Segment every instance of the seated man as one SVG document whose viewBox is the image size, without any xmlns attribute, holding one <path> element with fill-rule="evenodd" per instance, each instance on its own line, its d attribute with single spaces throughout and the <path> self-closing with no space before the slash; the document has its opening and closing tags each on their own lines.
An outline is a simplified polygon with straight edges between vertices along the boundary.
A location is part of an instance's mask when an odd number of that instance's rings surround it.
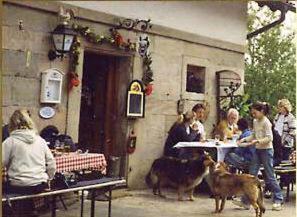
<svg viewBox="0 0 297 217">
<path fill-rule="evenodd" d="M 236 168 L 244 170 L 244 169 L 248 168 L 249 164 L 252 159 L 253 155 L 255 152 L 256 151 L 255 146 L 249 146 L 247 147 L 238 147 L 236 148 L 232 151 L 228 153 L 225 157 L 225 162 L 230 165 L 231 165 Z M 242 118 L 237 123 L 239 129 L 242 133 L 239 138 L 240 139 L 244 138 L 251 135 L 252 133 L 249 129 L 248 122 L 246 119 Z"/>
<path fill-rule="evenodd" d="M 237 110 L 233 108 L 230 108 L 227 113 L 227 115 L 226 119 L 221 120 L 214 130 L 214 135 L 220 135 L 220 139 L 223 140 L 229 138 L 227 139 L 231 139 L 233 135 L 237 133 L 238 129 L 237 123 L 239 116 L 239 114 Z"/>
</svg>

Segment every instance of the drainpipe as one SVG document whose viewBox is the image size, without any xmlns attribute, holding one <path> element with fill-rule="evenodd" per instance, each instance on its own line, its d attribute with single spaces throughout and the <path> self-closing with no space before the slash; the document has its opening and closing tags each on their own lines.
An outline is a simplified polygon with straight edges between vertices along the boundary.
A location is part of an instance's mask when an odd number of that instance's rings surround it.
<svg viewBox="0 0 297 217">
<path fill-rule="evenodd" d="M 281 10 L 281 14 L 279 19 L 265 26 L 260 28 L 261 29 L 258 29 L 253 32 L 252 32 L 247 35 L 247 39 L 249 39 L 253 37 L 270 29 L 277 25 L 282 23 L 285 19 L 286 14 L 288 10 L 291 10 L 291 8 L 286 5 L 283 5 L 283 6 Z M 295 10 L 294 12 L 296 12 Z"/>
</svg>

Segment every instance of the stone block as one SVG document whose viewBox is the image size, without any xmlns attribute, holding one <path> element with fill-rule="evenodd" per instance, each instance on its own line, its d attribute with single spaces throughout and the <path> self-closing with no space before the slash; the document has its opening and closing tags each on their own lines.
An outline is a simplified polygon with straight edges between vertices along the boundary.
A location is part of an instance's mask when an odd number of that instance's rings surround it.
<svg viewBox="0 0 297 217">
<path fill-rule="evenodd" d="M 19 105 L 26 106 L 37 106 L 39 105 L 40 93 L 40 80 L 38 79 L 30 79 L 26 78 L 14 77 L 11 82 L 12 82 L 12 105 L 16 105 L 21 106 Z"/>
<path fill-rule="evenodd" d="M 33 10 L 28 8 L 24 10 L 24 8 L 13 5 L 4 4 L 3 9 L 3 17 L 4 17 L 2 25 L 7 26 L 12 26 L 16 28 L 19 28 L 19 20 L 23 20 L 23 26 L 24 30 L 31 31 L 39 32 L 43 32 L 47 33 L 53 31 L 54 29 L 57 25 L 58 24 L 57 19 L 57 15 L 49 13 L 45 13 L 42 11 L 37 10 Z"/>
<path fill-rule="evenodd" d="M 47 56 L 45 54 L 31 53 L 33 52 L 28 50 L 26 51 L 5 50 L 7 49 L 3 50 L 3 75 L 18 76 L 30 78 L 40 78 L 40 72 L 44 70 L 49 68 L 50 66 Z"/>
<path fill-rule="evenodd" d="M 157 53 L 153 53 L 152 56 L 153 62 L 152 67 L 154 74 L 153 79 L 154 77 L 154 91 L 151 97 L 157 100 L 178 100 L 180 96 L 181 86 L 181 78 L 182 60 L 181 56 L 167 56 Z"/>
<path fill-rule="evenodd" d="M 26 30 L 20 31 L 19 32 L 18 27 L 12 26 L 13 27 L 6 26 L 2 26 L 2 48 L 5 49 L 10 50 L 14 50 L 18 51 L 19 50 L 24 51 L 29 50 L 35 53 L 40 53 L 45 54 L 47 55 L 49 50 L 53 48 L 52 40 L 51 38 L 51 34 L 49 33 L 38 32 L 34 32 Z"/>
<path fill-rule="evenodd" d="M 184 42 L 174 39 L 167 38 L 158 36 L 155 36 L 154 41 L 153 52 L 167 56 L 167 55 L 174 56 L 179 56 L 184 53 Z"/>
<path fill-rule="evenodd" d="M 2 104 L 3 106 L 7 106 L 12 105 L 12 88 L 13 82 L 12 77 L 4 76 L 2 76 Z"/>
<path fill-rule="evenodd" d="M 152 98 L 151 99 L 149 95 L 146 99 L 145 110 L 146 115 L 176 115 L 177 113 L 177 100 L 157 100 Z"/>
</svg>

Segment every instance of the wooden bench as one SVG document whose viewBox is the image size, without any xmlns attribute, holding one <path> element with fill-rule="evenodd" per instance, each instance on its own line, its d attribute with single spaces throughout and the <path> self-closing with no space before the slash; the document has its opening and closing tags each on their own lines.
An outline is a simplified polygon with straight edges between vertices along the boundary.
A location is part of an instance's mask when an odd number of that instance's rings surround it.
<svg viewBox="0 0 297 217">
<path fill-rule="evenodd" d="M 88 190 L 91 194 L 91 204 L 90 217 L 94 217 L 95 211 L 95 199 L 96 189 L 105 188 L 109 191 L 108 204 L 108 217 L 111 217 L 111 204 L 112 190 L 116 187 L 122 186 L 126 185 L 126 180 L 119 178 L 107 178 L 96 179 L 98 180 L 83 181 L 76 183 L 78 184 L 73 185 L 66 189 L 54 189 L 50 191 L 44 192 L 37 194 L 26 195 L 16 194 L 10 194 L 2 193 L 2 202 L 8 204 L 11 208 L 11 202 L 14 201 L 30 199 L 47 196 L 51 197 L 51 216 L 56 217 L 56 197 L 64 193 Z M 82 191 L 81 202 L 81 217 L 83 217 L 84 203 L 83 193 Z"/>
</svg>

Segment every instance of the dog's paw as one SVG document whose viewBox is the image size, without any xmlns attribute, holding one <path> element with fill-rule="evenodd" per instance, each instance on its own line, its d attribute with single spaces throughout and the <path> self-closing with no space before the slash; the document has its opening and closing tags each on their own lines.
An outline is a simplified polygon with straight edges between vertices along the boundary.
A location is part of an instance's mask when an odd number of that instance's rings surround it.
<svg viewBox="0 0 297 217">
<path fill-rule="evenodd" d="M 210 212 L 213 214 L 218 214 L 220 212 L 217 210 Z"/>
<path fill-rule="evenodd" d="M 195 198 L 194 197 L 190 197 L 189 200 L 190 201 L 195 201 Z"/>
</svg>

